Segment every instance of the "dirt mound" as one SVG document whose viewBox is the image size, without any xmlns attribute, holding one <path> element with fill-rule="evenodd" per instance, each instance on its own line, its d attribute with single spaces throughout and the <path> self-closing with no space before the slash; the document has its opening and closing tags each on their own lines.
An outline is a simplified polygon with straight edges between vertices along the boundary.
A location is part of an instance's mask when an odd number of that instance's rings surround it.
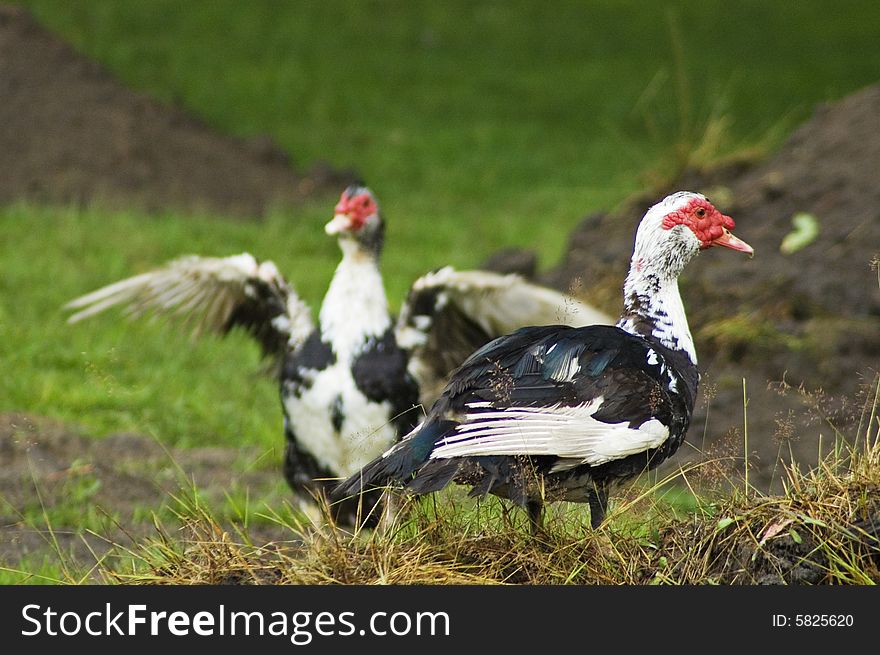
<svg viewBox="0 0 880 655">
<path fill-rule="evenodd" d="M 709 172 L 688 172 L 669 188 L 633 200 L 619 211 L 587 217 L 573 233 L 564 262 L 543 279 L 563 289 L 583 280 L 588 298 L 611 313 L 619 311 L 621 283 L 627 268 L 637 222 L 648 206 L 671 190 L 684 189 L 703 192 L 737 222 L 736 233 L 756 248 L 753 260 L 726 252 L 709 252 L 688 267 L 680 281 L 703 372 L 703 399 L 687 440 L 708 450 L 732 452 L 742 458 L 744 437 L 743 377 L 747 380 L 749 447 L 754 482 L 767 486 L 778 469 L 778 455 L 792 448 L 798 463 L 816 462 L 821 432 L 827 452 L 837 431 L 854 436 L 867 398 L 873 396 L 880 359 L 880 287 L 877 268 L 880 255 L 880 129 L 880 85 L 863 90 L 835 104 L 818 108 L 811 120 L 800 127 L 774 156 L 760 163 L 734 163 Z M 793 232 L 800 236 L 800 248 L 781 247 L 784 239 Z M 793 218 L 806 213 L 800 228 L 795 230 Z M 706 425 L 706 401 L 710 401 Z"/>
<path fill-rule="evenodd" d="M 78 53 L 19 8 L 0 6 L 0 135 L 0 203 L 23 199 L 43 203 L 82 204 L 96 202 L 116 208 L 138 207 L 148 211 L 170 209 L 247 217 L 260 216 L 273 206 L 290 205 L 317 191 L 339 188 L 356 177 L 352 171 L 338 171 L 320 164 L 307 174 L 292 169 L 287 154 L 265 136 L 246 141 L 216 133 L 185 112 L 125 88 L 102 67 Z"/>
</svg>

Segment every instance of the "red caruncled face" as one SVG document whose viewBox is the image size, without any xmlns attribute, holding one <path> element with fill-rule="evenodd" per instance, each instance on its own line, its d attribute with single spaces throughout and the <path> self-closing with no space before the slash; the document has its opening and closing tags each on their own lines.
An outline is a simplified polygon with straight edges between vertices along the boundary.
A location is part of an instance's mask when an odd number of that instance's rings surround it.
<svg viewBox="0 0 880 655">
<path fill-rule="evenodd" d="M 687 225 L 697 237 L 701 244 L 701 249 L 705 249 L 715 245 L 727 245 L 717 241 L 734 228 L 734 222 L 732 218 L 721 213 L 708 200 L 700 198 L 694 198 L 684 207 L 665 216 L 662 225 L 664 229 L 670 229 L 676 225 L 681 224 Z"/>
<path fill-rule="evenodd" d="M 378 211 L 377 205 L 371 194 L 365 192 L 349 196 L 347 190 L 342 194 L 340 199 L 335 208 L 336 215 L 342 214 L 348 216 L 350 221 L 349 229 L 354 231 L 362 228 L 365 220 Z"/>
</svg>

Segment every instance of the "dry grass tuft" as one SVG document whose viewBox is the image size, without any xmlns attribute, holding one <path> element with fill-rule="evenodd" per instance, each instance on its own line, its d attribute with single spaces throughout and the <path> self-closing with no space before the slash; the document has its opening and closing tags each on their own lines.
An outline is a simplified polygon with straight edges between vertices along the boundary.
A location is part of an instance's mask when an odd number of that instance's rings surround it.
<svg viewBox="0 0 880 655">
<path fill-rule="evenodd" d="M 159 524 L 157 536 L 129 553 L 140 562 L 128 574 L 112 573 L 113 579 L 124 583 L 233 584 L 877 584 L 880 579 L 880 375 L 866 403 L 858 436 L 849 442 L 839 441 L 814 470 L 785 469 L 785 494 L 767 497 L 740 483 L 727 496 L 704 502 L 683 518 L 658 499 L 658 491 L 671 480 L 629 486 L 621 492 L 607 522 L 599 530 L 590 530 L 583 506 L 559 504 L 551 508 L 542 537 L 530 536 L 524 514 L 494 497 L 474 504 L 460 489 L 424 498 L 405 498 L 393 521 L 380 530 L 349 533 L 333 525 L 289 524 L 290 542 L 254 545 L 245 531 L 232 532 L 221 527 L 201 504 L 181 501 L 182 534 L 170 534 Z M 689 485 L 706 469 L 711 477 L 725 474 L 724 457 L 712 458 L 674 476 Z"/>
</svg>

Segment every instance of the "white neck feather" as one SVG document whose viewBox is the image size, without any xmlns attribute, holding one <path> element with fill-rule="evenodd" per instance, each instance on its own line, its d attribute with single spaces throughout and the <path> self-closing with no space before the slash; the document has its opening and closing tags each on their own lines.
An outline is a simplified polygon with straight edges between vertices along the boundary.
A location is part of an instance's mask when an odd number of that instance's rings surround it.
<svg viewBox="0 0 880 655">
<path fill-rule="evenodd" d="M 687 264 L 699 251 L 699 242 L 689 229 L 663 230 L 660 223 L 661 212 L 652 208 L 640 225 L 628 275 L 624 287 L 624 310 L 617 325 L 626 331 L 654 340 L 668 348 L 685 352 L 693 364 L 698 362 L 684 307 L 678 288 L 678 276 Z"/>
<path fill-rule="evenodd" d="M 655 340 L 667 348 L 685 352 L 693 364 L 697 364 L 697 358 L 683 303 L 679 292 L 677 278 L 665 279 L 644 276 L 631 270 L 624 288 L 624 311 L 617 325 L 625 331 Z"/>
<path fill-rule="evenodd" d="M 343 254 L 322 304 L 319 318 L 323 340 L 330 344 L 339 360 L 351 361 L 363 349 L 370 337 L 380 337 L 391 326 L 391 318 L 388 311 L 387 299 L 382 279 L 375 256 L 365 251 L 354 240 L 340 239 Z"/>
</svg>

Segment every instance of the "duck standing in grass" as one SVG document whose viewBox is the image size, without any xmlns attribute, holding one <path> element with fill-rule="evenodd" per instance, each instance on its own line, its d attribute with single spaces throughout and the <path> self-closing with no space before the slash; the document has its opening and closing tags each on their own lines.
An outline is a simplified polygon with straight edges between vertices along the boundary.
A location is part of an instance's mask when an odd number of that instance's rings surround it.
<svg viewBox="0 0 880 655">
<path fill-rule="evenodd" d="M 399 442 L 337 487 L 333 496 L 345 500 L 390 484 L 402 485 L 416 495 L 437 491 L 454 482 L 470 486 L 472 497 L 493 493 L 527 509 L 533 531 L 540 530 L 544 502 L 561 500 L 590 503 L 592 527 L 599 527 L 606 513 L 609 487 L 661 463 L 678 449 L 686 433 L 696 397 L 699 376 L 695 350 L 678 287 L 678 275 L 696 254 L 715 245 L 753 255 L 752 247 L 729 232 L 735 224 L 700 194 L 678 191 L 649 209 L 639 224 L 629 272 L 624 285 L 624 309 L 616 326 L 530 326 L 493 340 L 472 354 L 451 376 L 448 383 L 422 423 Z"/>
<path fill-rule="evenodd" d="M 563 322 L 574 325 L 611 321 L 605 315 L 564 294 L 526 282 L 518 276 L 444 268 L 419 278 L 412 286 L 396 322 L 390 314 L 379 264 L 386 229 L 375 195 L 364 185 L 352 185 L 344 190 L 325 232 L 337 238 L 343 255 L 321 305 L 317 325 L 310 310 L 270 260 L 261 262 L 248 253 L 224 258 L 189 256 L 174 260 L 162 268 L 116 282 L 68 303 L 66 308 L 77 311 L 67 319 L 72 323 L 122 304 L 135 316 L 148 312 L 184 315 L 197 334 L 207 329 L 223 335 L 237 326 L 248 331 L 277 366 L 286 440 L 283 475 L 301 498 L 323 494 L 328 485 L 359 470 L 416 426 L 441 389 L 447 373 L 476 348 L 502 334 L 527 324 Z M 334 519 L 345 524 L 358 524 L 359 502 L 334 504 Z M 375 492 L 363 503 L 364 513 L 374 520 L 371 509 L 381 494 Z"/>
</svg>

